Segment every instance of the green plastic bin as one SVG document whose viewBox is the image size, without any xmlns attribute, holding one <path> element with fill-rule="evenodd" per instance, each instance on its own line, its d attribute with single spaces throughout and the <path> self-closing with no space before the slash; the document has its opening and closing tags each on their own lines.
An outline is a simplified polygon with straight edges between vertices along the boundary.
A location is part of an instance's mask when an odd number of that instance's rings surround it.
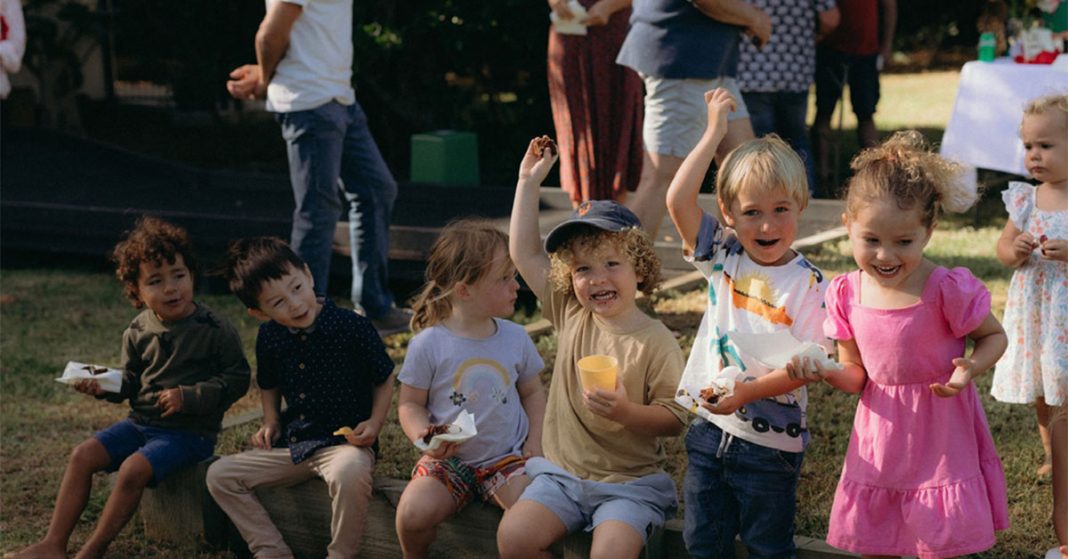
<svg viewBox="0 0 1068 559">
<path fill-rule="evenodd" d="M 422 182 L 458 186 L 471 186 L 480 184 L 478 157 L 477 135 L 472 132 L 441 130 L 433 132 L 413 135 L 411 139 L 411 155 L 410 178 L 412 182 Z"/>
</svg>

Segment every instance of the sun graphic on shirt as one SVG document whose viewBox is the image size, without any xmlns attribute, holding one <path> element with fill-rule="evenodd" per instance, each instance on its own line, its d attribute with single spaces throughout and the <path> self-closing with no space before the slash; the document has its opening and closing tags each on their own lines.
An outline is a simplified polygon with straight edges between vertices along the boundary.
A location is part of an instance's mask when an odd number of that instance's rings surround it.
<svg viewBox="0 0 1068 559">
<path fill-rule="evenodd" d="M 731 288 L 732 302 L 735 307 L 740 308 L 761 316 L 773 324 L 792 325 L 792 319 L 786 314 L 786 310 L 775 305 L 779 295 L 772 285 L 767 275 L 762 272 L 750 272 L 738 278 L 727 278 Z"/>
</svg>

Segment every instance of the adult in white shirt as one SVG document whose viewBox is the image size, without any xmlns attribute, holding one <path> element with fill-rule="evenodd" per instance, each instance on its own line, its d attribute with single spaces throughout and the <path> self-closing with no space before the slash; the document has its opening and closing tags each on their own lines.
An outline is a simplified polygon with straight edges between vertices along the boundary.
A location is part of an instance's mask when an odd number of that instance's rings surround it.
<svg viewBox="0 0 1068 559">
<path fill-rule="evenodd" d="M 310 267 L 317 295 L 326 295 L 335 227 L 343 209 L 338 197 L 339 182 L 348 205 L 352 266 L 352 299 L 357 308 L 362 308 L 382 334 L 406 328 L 411 314 L 396 308 L 388 284 L 389 225 L 398 187 L 370 133 L 365 113 L 356 101 L 351 83 L 353 55 L 352 34 L 353 0 L 266 0 L 267 12 L 255 37 L 257 64 L 244 65 L 232 71 L 226 89 L 237 99 L 267 98 L 267 110 L 275 113 L 287 145 L 291 180 L 295 201 L 291 245 Z"/>
</svg>

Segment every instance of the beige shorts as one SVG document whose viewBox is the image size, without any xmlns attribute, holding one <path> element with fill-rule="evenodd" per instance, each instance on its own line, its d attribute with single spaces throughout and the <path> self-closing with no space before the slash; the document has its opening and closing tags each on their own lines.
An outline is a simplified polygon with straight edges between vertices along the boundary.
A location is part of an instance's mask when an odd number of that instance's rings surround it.
<svg viewBox="0 0 1068 559">
<path fill-rule="evenodd" d="M 700 139 L 707 126 L 707 109 L 704 99 L 704 92 L 721 87 L 727 89 L 736 100 L 736 110 L 727 115 L 729 121 L 750 118 L 735 78 L 726 77 L 710 80 L 686 79 L 669 79 L 652 77 L 642 74 L 646 92 L 644 104 L 645 110 L 643 129 L 643 140 L 647 152 L 685 158 Z"/>
</svg>

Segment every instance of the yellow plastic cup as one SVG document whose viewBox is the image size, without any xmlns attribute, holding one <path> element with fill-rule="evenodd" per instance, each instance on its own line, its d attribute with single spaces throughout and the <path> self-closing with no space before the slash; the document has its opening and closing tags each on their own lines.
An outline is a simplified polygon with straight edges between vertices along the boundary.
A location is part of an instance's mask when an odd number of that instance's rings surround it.
<svg viewBox="0 0 1068 559">
<path fill-rule="evenodd" d="M 598 388 L 610 392 L 615 390 L 616 380 L 618 369 L 618 362 L 616 358 L 604 355 L 591 355 L 578 360 L 578 365 L 581 383 L 584 390 L 592 391 Z"/>
</svg>

